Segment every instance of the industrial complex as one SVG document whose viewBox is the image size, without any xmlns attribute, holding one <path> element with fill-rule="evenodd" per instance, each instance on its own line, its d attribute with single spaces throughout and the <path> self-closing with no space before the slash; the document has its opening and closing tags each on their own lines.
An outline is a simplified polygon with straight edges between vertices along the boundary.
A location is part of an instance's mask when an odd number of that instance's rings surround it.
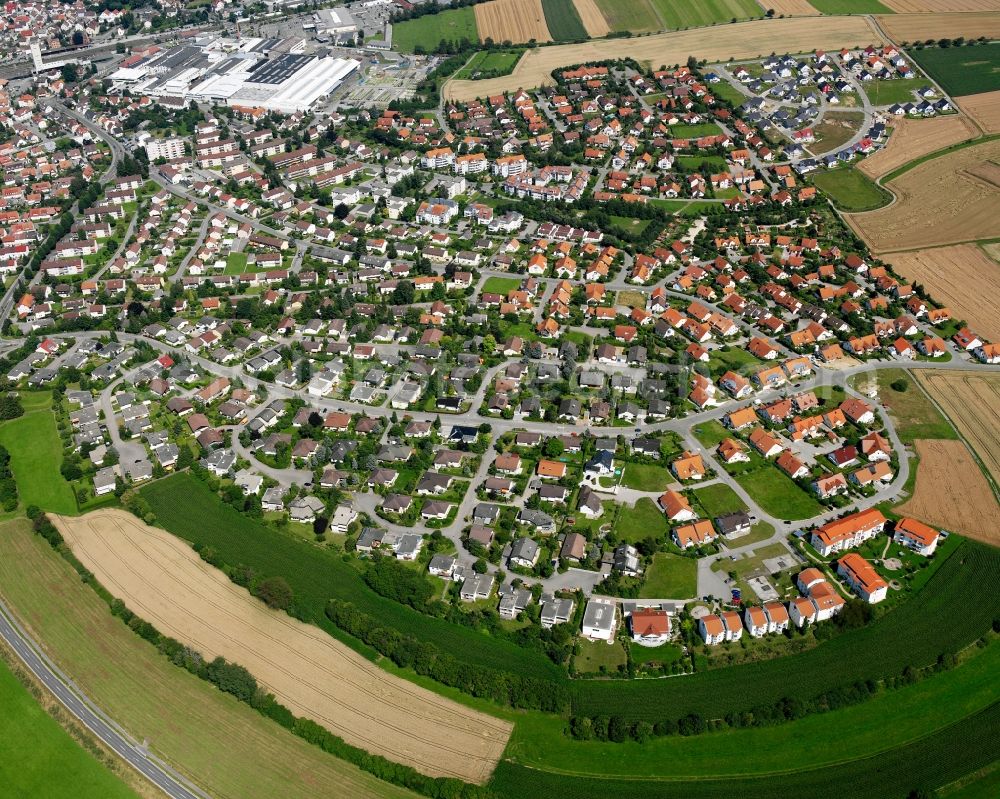
<svg viewBox="0 0 1000 799">
<path fill-rule="evenodd" d="M 109 77 L 115 87 L 174 103 L 202 102 L 238 106 L 252 106 L 282 113 L 307 111 L 329 95 L 360 67 L 358 60 L 305 54 L 305 40 L 295 37 L 280 39 L 248 38 L 240 39 L 206 35 L 165 51 L 154 48 L 128 59 Z"/>
</svg>

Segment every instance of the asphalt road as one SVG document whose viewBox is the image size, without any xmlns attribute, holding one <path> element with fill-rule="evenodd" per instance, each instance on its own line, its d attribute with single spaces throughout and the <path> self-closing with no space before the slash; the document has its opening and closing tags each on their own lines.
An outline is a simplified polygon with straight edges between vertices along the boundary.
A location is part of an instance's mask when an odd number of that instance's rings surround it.
<svg viewBox="0 0 1000 799">
<path fill-rule="evenodd" d="M 0 635 L 28 668 L 60 702 L 67 710 L 81 722 L 109 748 L 172 799 L 209 799 L 209 795 L 197 788 L 151 754 L 95 706 L 47 657 L 13 617 L 5 604 L 0 600 Z"/>
</svg>

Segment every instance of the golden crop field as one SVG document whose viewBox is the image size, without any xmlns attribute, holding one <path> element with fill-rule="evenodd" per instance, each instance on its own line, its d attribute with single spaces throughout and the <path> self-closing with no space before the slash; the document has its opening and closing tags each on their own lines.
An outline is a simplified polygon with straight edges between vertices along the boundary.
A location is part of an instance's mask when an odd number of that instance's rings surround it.
<svg viewBox="0 0 1000 799">
<path fill-rule="evenodd" d="M 885 5 L 900 14 L 915 13 L 981 12 L 993 12 L 1000 11 L 1000 0 L 881 0 Z"/>
<path fill-rule="evenodd" d="M 933 14 L 919 13 L 884 15 L 876 17 L 880 26 L 896 42 L 911 42 L 932 39 L 963 37 L 973 39 L 984 36 L 988 39 L 1000 39 L 1000 13 L 993 11 L 973 13 L 937 13 Z"/>
<path fill-rule="evenodd" d="M 805 0 L 769 0 L 764 7 L 767 9 L 774 9 L 775 15 L 796 16 L 812 16 L 822 13 Z"/>
<path fill-rule="evenodd" d="M 597 38 L 607 35 L 610 30 L 609 24 L 603 13 L 602 13 L 595 0 L 573 0 L 577 12 L 589 36 Z"/>
<path fill-rule="evenodd" d="M 321 630 L 270 609 L 204 561 L 185 542 L 120 510 L 100 510 L 78 518 L 58 517 L 54 521 L 74 553 L 105 588 L 158 630 L 196 649 L 208 658 L 219 656 L 245 667 L 294 714 L 314 720 L 350 743 L 433 776 L 447 776 L 481 784 L 489 778 L 506 745 L 512 728 L 507 722 L 470 709 L 384 671 Z"/>
<path fill-rule="evenodd" d="M 956 101 L 961 109 L 976 121 L 986 134 L 1000 133 L 1000 91 L 994 91 L 970 95 L 959 98 Z"/>
<path fill-rule="evenodd" d="M 474 6 L 477 28 L 482 42 L 489 38 L 496 42 L 526 43 L 532 40 L 542 43 L 551 41 L 540 0 L 490 0 L 490 2 L 481 3 Z"/>
<path fill-rule="evenodd" d="M 861 162 L 858 168 L 873 179 L 886 174 L 911 161 L 959 142 L 975 137 L 978 133 L 973 123 L 967 116 L 949 115 L 917 120 L 904 118 L 892 121 L 892 131 L 886 146 Z"/>
<path fill-rule="evenodd" d="M 708 28 L 669 32 L 647 36 L 619 39 L 594 40 L 589 42 L 532 49 L 526 52 L 510 75 L 481 81 L 449 80 L 443 90 L 446 99 L 464 101 L 524 88 L 528 89 L 552 83 L 551 72 L 557 68 L 613 58 L 631 58 L 656 66 L 685 63 L 690 55 L 713 61 L 763 56 L 773 52 L 778 41 L 783 52 L 811 52 L 817 49 L 829 50 L 883 42 L 882 36 L 862 16 L 843 16 L 754 20 Z"/>
</svg>

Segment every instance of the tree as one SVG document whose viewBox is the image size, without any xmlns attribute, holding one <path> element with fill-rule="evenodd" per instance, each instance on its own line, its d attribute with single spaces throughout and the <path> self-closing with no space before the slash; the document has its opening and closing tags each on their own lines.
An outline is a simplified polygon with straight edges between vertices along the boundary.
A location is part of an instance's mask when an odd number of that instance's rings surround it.
<svg viewBox="0 0 1000 799">
<path fill-rule="evenodd" d="M 270 607 L 277 609 L 286 610 L 291 607 L 294 597 L 292 589 L 283 577 L 278 576 L 265 579 L 257 586 L 256 595 Z"/>
<path fill-rule="evenodd" d="M 553 458 L 561 456 L 565 450 L 565 446 L 562 440 L 557 437 L 552 437 L 545 443 L 545 453 L 548 457 Z"/>
<path fill-rule="evenodd" d="M 472 568 L 478 574 L 485 574 L 488 569 L 488 565 L 486 559 L 480 558 L 475 561 Z"/>
<path fill-rule="evenodd" d="M 20 417 L 24 412 L 23 408 L 17 395 L 8 393 L 0 397 L 0 420 L 8 420 Z"/>
<path fill-rule="evenodd" d="M 907 379 L 902 378 L 894 380 L 889 384 L 891 388 L 898 393 L 904 393 L 908 388 L 908 384 Z"/>
</svg>

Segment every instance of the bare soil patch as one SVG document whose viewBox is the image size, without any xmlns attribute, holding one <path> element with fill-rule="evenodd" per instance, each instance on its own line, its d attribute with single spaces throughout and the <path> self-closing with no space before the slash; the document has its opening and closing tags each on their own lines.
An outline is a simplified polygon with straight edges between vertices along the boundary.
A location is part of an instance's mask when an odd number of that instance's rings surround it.
<svg viewBox="0 0 1000 799">
<path fill-rule="evenodd" d="M 973 123 L 968 117 L 953 115 L 915 120 L 903 118 L 892 122 L 892 131 L 886 146 L 860 163 L 858 168 L 867 175 L 874 179 L 886 174 L 916 159 L 976 136 L 977 132 Z"/>
<path fill-rule="evenodd" d="M 895 42 L 911 42 L 932 39 L 963 37 L 973 39 L 984 36 L 988 39 L 1000 38 L 1000 14 L 993 5 L 994 11 L 967 13 L 920 13 L 885 15 L 876 17 L 880 25 Z"/>
<path fill-rule="evenodd" d="M 1000 237 L 1000 188 L 981 175 L 989 162 L 1000 158 L 1000 139 L 964 148 L 930 160 L 915 167 L 885 185 L 897 196 L 897 201 L 884 208 L 871 212 L 846 216 L 850 224 L 876 252 L 925 248 L 990 238 Z"/>
<path fill-rule="evenodd" d="M 919 458 L 915 490 L 912 498 L 896 508 L 898 512 L 993 545 L 1000 545 L 1000 531 L 995 522 L 1000 509 L 989 485 L 965 444 L 957 440 L 917 440 L 916 447 Z"/>
<path fill-rule="evenodd" d="M 162 530 L 148 526 L 122 510 L 100 510 L 78 518 L 56 517 L 57 526 L 76 556 L 113 595 L 160 630 L 211 658 L 221 656 L 246 668 L 294 714 L 315 720 L 352 744 L 433 776 L 448 776 L 482 784 L 490 776 L 512 731 L 509 723 L 472 710 L 385 672 L 321 630 L 269 609 L 200 558 L 186 543 Z"/>
<path fill-rule="evenodd" d="M 763 56 L 772 52 L 779 41 L 783 52 L 812 52 L 816 49 L 830 50 L 866 44 L 881 43 L 883 38 L 862 16 L 839 16 L 835 17 L 768 19 L 623 39 L 611 39 L 533 49 L 526 52 L 509 76 L 479 81 L 449 80 L 444 87 L 445 98 L 462 101 L 497 94 L 522 88 L 528 89 L 552 83 L 551 72 L 560 67 L 613 58 L 632 58 L 655 66 L 684 64 L 690 55 L 713 61 Z"/>
<path fill-rule="evenodd" d="M 985 133 L 1000 133 L 1000 91 L 994 91 L 965 96 L 957 99 L 956 101 L 962 110 L 975 120 Z"/>
<path fill-rule="evenodd" d="M 491 0 L 491 2 L 477 4 L 474 8 L 477 28 L 482 42 L 489 38 L 496 42 L 526 43 L 533 39 L 540 43 L 552 41 L 548 30 L 540 0 Z"/>
<path fill-rule="evenodd" d="M 980 12 L 1000 11 L 1000 2 L 996 0 L 882 0 L 883 4 L 900 14 L 913 13 Z"/>
<path fill-rule="evenodd" d="M 610 31 L 609 23 L 600 10 L 595 0 L 573 0 L 575 6 L 578 14 L 589 36 L 596 38 L 607 35 Z"/>
<path fill-rule="evenodd" d="M 973 243 L 945 247 L 893 253 L 885 256 L 896 272 L 910 281 L 922 284 L 936 301 L 951 309 L 954 318 L 964 319 L 973 330 L 993 341 L 1000 341 L 1000 265 Z"/>
<path fill-rule="evenodd" d="M 917 371 L 916 375 L 919 382 L 946 413 L 983 463 L 993 480 L 1000 483 L 1000 373 L 990 373 L 978 371 Z"/>
</svg>

